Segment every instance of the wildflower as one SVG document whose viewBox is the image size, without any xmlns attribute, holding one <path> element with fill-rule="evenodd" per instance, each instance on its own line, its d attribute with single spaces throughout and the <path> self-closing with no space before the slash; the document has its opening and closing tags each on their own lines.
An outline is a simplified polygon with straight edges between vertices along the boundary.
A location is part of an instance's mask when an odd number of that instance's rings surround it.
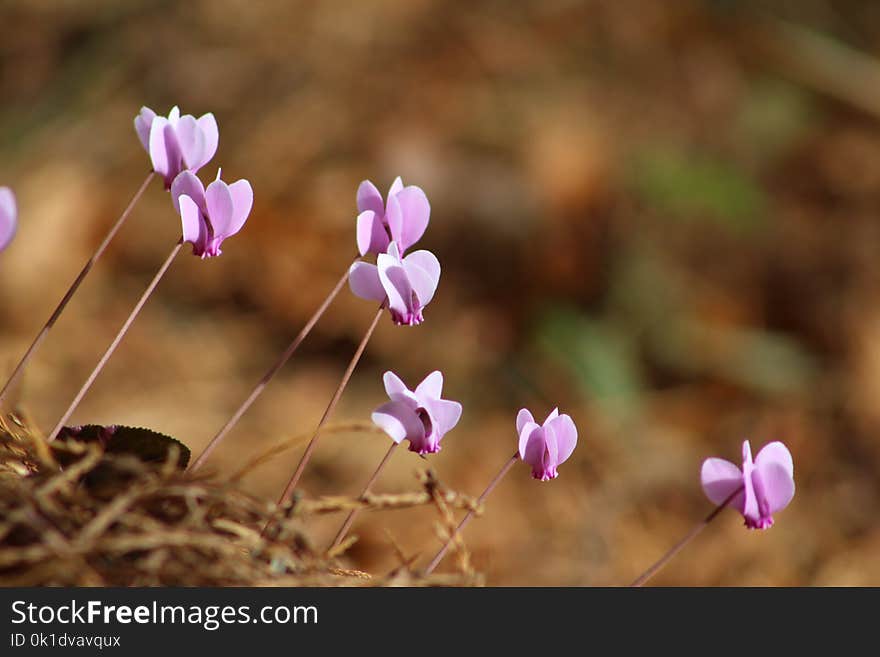
<svg viewBox="0 0 880 657">
<path fill-rule="evenodd" d="M 197 119 L 191 115 L 180 115 L 179 107 L 174 106 L 167 117 L 157 116 L 151 108 L 143 107 L 134 120 L 134 126 L 142 144 L 150 156 L 154 171 L 163 177 L 166 190 L 170 188 L 172 183 L 182 171 L 187 170 L 195 173 L 212 159 L 217 150 L 219 135 L 217 123 L 212 113 L 206 113 Z"/>
<path fill-rule="evenodd" d="M 434 296 L 439 280 L 441 270 L 439 262 L 433 254 L 426 250 L 416 251 L 401 259 L 399 250 L 396 242 L 390 242 L 387 253 L 379 254 L 376 265 L 360 261 L 353 264 L 349 270 L 349 285 L 355 295 L 368 300 L 386 301 L 393 320 L 398 325 L 416 325 L 424 322 L 423 309 Z"/>
<path fill-rule="evenodd" d="M 560 415 L 557 408 L 552 411 L 542 425 L 538 425 L 529 411 L 523 407 L 518 413 L 516 423 L 519 439 L 519 457 L 532 467 L 532 476 L 542 481 L 546 481 L 557 477 L 557 467 L 570 457 L 577 443 L 577 429 L 572 419 L 566 414 Z"/>
<path fill-rule="evenodd" d="M 714 504 L 722 504 L 739 489 L 740 491 L 727 503 L 744 515 L 746 526 L 751 529 L 767 529 L 774 523 L 772 514 L 785 508 L 793 497 L 795 491 L 792 456 L 786 446 L 779 441 L 769 443 L 760 450 L 753 462 L 749 440 L 743 442 L 743 465 L 741 471 L 735 464 L 720 458 L 709 458 L 704 461 L 701 472 L 701 484 L 706 495 Z"/>
<path fill-rule="evenodd" d="M 4 250 L 10 243 L 14 237 L 17 229 L 17 211 L 16 200 L 14 195 L 10 188 L 6 187 L 0 187 L 0 251 Z"/>
<path fill-rule="evenodd" d="M 428 226 L 430 214 L 430 205 L 423 190 L 416 186 L 403 186 L 402 179 L 397 177 L 388 192 L 387 202 L 383 203 L 382 196 L 372 182 L 366 180 L 361 183 L 357 192 L 357 206 L 359 214 L 357 218 L 357 241 L 360 255 L 371 253 L 379 255 L 386 252 L 390 242 L 396 242 L 400 255 L 421 238 Z"/>
<path fill-rule="evenodd" d="M 445 434 L 455 427 L 461 417 L 462 407 L 458 402 L 442 399 L 443 374 L 439 371 L 435 371 L 428 375 L 413 391 L 408 389 L 401 379 L 389 370 L 383 377 L 385 389 L 391 401 L 379 407 L 372 415 L 373 422 L 382 429 L 398 444 L 405 439 L 410 443 L 409 449 L 422 455 L 439 452 L 441 448 L 440 443 Z"/>
<path fill-rule="evenodd" d="M 171 194 L 173 203 L 182 220 L 183 240 L 192 244 L 193 254 L 203 258 L 217 256 L 222 253 L 220 247 L 223 240 L 239 232 L 250 214 L 253 202 L 253 192 L 250 183 L 243 179 L 228 185 L 220 179 L 221 173 L 219 169 L 216 179 L 205 189 L 200 180 L 190 171 L 183 171 L 175 179 L 171 187 Z"/>
</svg>

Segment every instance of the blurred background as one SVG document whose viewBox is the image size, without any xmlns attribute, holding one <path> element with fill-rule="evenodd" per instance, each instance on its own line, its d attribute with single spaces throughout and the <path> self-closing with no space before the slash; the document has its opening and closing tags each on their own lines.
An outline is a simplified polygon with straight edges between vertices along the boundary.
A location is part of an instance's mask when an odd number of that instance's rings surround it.
<svg viewBox="0 0 880 657">
<path fill-rule="evenodd" d="M 699 467 L 708 455 L 739 461 L 742 441 L 784 440 L 794 454 L 797 494 L 769 532 L 747 532 L 738 513 L 725 512 L 652 582 L 670 585 L 880 585 L 880 5 L 870 0 L 727 1 L 537 0 L 314 2 L 5 0 L 0 7 L 0 180 L 19 196 L 20 233 L 0 259 L 0 363 L 7 374 L 150 169 L 131 122 L 141 106 L 218 117 L 220 148 L 200 177 L 249 178 L 255 190 L 255 208 L 243 232 L 223 244 L 224 256 L 206 261 L 181 254 L 72 421 L 142 425 L 175 436 L 199 453 L 316 308 L 355 255 L 355 189 L 369 178 L 384 192 L 397 175 L 425 190 L 432 204 L 431 224 L 419 247 L 434 250 L 444 267 L 439 289 L 421 327 L 398 327 L 383 319 L 332 421 L 364 421 L 385 398 L 380 374 L 391 368 L 413 387 L 434 368 L 445 373 L 444 396 L 464 403 L 464 417 L 429 463 L 449 487 L 477 495 L 516 447 L 515 415 L 524 405 L 541 419 L 557 405 L 578 423 L 580 445 L 552 483 L 535 482 L 519 463 L 464 534 L 476 566 L 492 585 L 616 585 L 629 583 L 712 509 L 699 488 Z M 155 180 L 28 369 L 16 399 L 44 432 L 54 426 L 181 231 L 168 195 Z M 304 345 L 223 444 L 209 466 L 222 478 L 275 442 L 313 430 L 372 315 L 374 308 L 345 289 Z M 425 560 L 436 551 L 435 514 L 419 510 L 361 515 L 349 564 L 381 575 L 399 563 L 390 542 Z M 309 494 L 356 494 L 388 447 L 387 438 L 366 433 L 325 435 L 302 485 Z M 299 458 L 301 447 L 256 470 L 242 482 L 254 495 L 275 500 Z M 401 449 L 375 490 L 412 490 L 423 461 Z M 330 539 L 341 517 L 311 528 L 317 545 Z"/>
</svg>

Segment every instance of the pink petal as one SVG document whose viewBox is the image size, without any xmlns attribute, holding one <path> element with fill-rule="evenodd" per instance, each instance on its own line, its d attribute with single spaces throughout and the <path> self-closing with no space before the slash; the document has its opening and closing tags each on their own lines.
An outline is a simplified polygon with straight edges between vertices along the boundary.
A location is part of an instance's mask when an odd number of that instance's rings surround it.
<svg viewBox="0 0 880 657">
<path fill-rule="evenodd" d="M 459 402 L 434 398 L 424 400 L 423 405 L 429 413 L 435 423 L 436 428 L 439 434 L 443 435 L 452 430 L 457 424 L 461 416 L 462 410 L 462 406 Z"/>
<path fill-rule="evenodd" d="M 196 173 L 203 158 L 204 146 L 204 135 L 195 118 L 190 115 L 184 115 L 178 122 L 175 128 L 178 143 L 183 159 L 184 165 Z"/>
<path fill-rule="evenodd" d="M 357 296 L 364 299 L 378 301 L 382 301 L 386 299 L 386 293 L 380 281 L 378 269 L 375 265 L 359 261 L 353 264 L 349 270 L 349 285 L 353 293 Z"/>
<path fill-rule="evenodd" d="M 412 287 L 400 262 L 389 255 L 381 254 L 377 258 L 379 277 L 388 299 L 388 308 L 400 316 L 409 316 L 412 311 Z"/>
<path fill-rule="evenodd" d="M 403 402 L 391 401 L 381 406 L 374 411 L 371 416 L 372 421 L 384 431 L 398 444 L 405 439 L 412 441 L 421 439 L 424 435 L 424 425 L 413 409 Z"/>
<path fill-rule="evenodd" d="M 753 475 L 759 477 L 761 485 L 755 485 L 756 494 L 760 489 L 760 495 L 757 495 L 759 508 L 769 515 L 785 508 L 790 502 L 795 492 L 795 484 L 786 464 L 772 461 L 760 464 L 756 461 L 756 469 Z"/>
<path fill-rule="evenodd" d="M 10 244 L 16 233 L 17 229 L 17 209 L 15 197 L 10 188 L 6 187 L 0 187 L 0 252 Z"/>
<path fill-rule="evenodd" d="M 432 300 L 438 285 L 440 274 L 440 265 L 438 260 L 431 252 L 422 250 L 413 253 L 403 259 L 403 265 L 410 283 L 422 306 L 426 305 Z"/>
<path fill-rule="evenodd" d="M 219 137 L 219 132 L 216 120 L 212 113 L 207 113 L 198 118 L 197 124 L 203 135 L 203 147 L 201 161 L 195 164 L 192 168 L 196 171 L 208 163 L 215 155 L 218 147 Z"/>
<path fill-rule="evenodd" d="M 425 377 L 425 379 L 415 388 L 415 394 L 420 400 L 429 399 L 439 399 L 442 393 L 443 379 L 443 374 L 439 371 L 434 371 Z"/>
<path fill-rule="evenodd" d="M 743 486 L 743 475 L 741 471 L 735 464 L 723 459 L 714 457 L 704 460 L 701 470 L 701 485 L 708 499 L 717 505 L 723 503 L 734 491 Z M 730 506 L 742 512 L 744 506 L 742 493 L 731 501 Z"/>
<path fill-rule="evenodd" d="M 156 115 L 154 111 L 144 105 L 134 120 L 134 126 L 138 136 L 144 148 L 149 152 L 149 145 L 151 126 Z"/>
<path fill-rule="evenodd" d="M 368 180 L 363 180 L 358 188 L 356 197 L 358 212 L 362 213 L 368 210 L 373 211 L 380 220 L 385 215 L 385 206 L 380 193 L 373 183 Z"/>
<path fill-rule="evenodd" d="M 225 230 L 222 234 L 226 237 L 232 236 L 240 231 L 250 214 L 253 204 L 253 191 L 251 185 L 247 180 L 241 179 L 229 185 L 228 189 L 232 198 L 233 206 L 233 211 L 232 220 Z"/>
<path fill-rule="evenodd" d="M 566 461 L 571 455 L 576 447 L 578 435 L 576 427 L 571 417 L 566 414 L 561 414 L 544 425 L 553 429 L 558 448 L 557 465 Z"/>
<path fill-rule="evenodd" d="M 402 179 L 399 175 L 393 182 L 389 189 L 388 196 L 389 198 L 396 195 L 404 188 Z"/>
<path fill-rule="evenodd" d="M 165 142 L 166 138 L 166 129 L 169 125 L 168 121 L 163 117 L 156 117 L 152 122 L 149 139 L 149 151 L 154 171 L 158 174 L 164 176 L 167 174 L 169 168 L 168 155 L 168 149 Z M 174 135 L 173 128 L 170 134 Z"/>
<path fill-rule="evenodd" d="M 399 244 L 402 236 L 404 227 L 403 221 L 403 214 L 399 202 L 395 196 L 389 196 L 386 205 L 385 218 L 392 240 Z M 404 251 L 401 245 L 400 252 Z"/>
<path fill-rule="evenodd" d="M 413 403 L 418 404 L 414 394 L 396 374 L 388 370 L 383 376 L 383 382 L 386 393 L 393 401 L 402 401 L 405 399 L 409 400 Z"/>
<path fill-rule="evenodd" d="M 530 440 L 536 429 L 541 429 L 541 427 L 533 422 L 526 422 L 520 431 L 519 436 L 519 453 L 521 458 L 526 462 L 527 448 Z M 543 431 L 540 435 L 543 440 Z"/>
<path fill-rule="evenodd" d="M 543 457 L 544 473 L 554 473 L 560 463 L 558 455 L 558 440 L 552 425 L 545 425 L 544 430 L 546 449 Z"/>
<path fill-rule="evenodd" d="M 194 252 L 203 251 L 206 245 L 207 239 L 207 233 L 206 226 L 201 213 L 197 205 L 189 196 L 181 195 L 178 201 L 182 223 L 183 241 L 194 244 Z"/>
<path fill-rule="evenodd" d="M 358 215 L 357 220 L 357 242 L 360 255 L 363 256 L 369 253 L 373 253 L 377 254 L 384 253 L 387 249 L 389 242 L 388 234 L 382 222 L 381 217 L 372 210 L 365 210 Z"/>
<path fill-rule="evenodd" d="M 218 179 L 208 184 L 205 195 L 209 218 L 215 238 L 228 236 L 227 230 L 232 225 L 234 213 L 234 207 L 231 193 L 227 184 Z"/>
<path fill-rule="evenodd" d="M 783 467 L 791 478 L 793 475 L 793 460 L 790 451 L 782 442 L 774 441 L 766 445 L 759 451 L 754 460 L 755 468 L 760 468 L 771 463 L 777 463 Z"/>
<path fill-rule="evenodd" d="M 523 407 L 518 413 L 516 420 L 517 433 L 521 434 L 524 426 L 528 423 L 534 423 L 534 419 L 532 413 Z"/>
<path fill-rule="evenodd" d="M 533 466 L 533 470 L 544 468 L 544 461 L 548 446 L 545 428 L 536 426 L 526 425 L 526 437 L 523 450 L 523 442 L 521 438 L 521 445 L 520 452 L 523 461 Z"/>
<path fill-rule="evenodd" d="M 408 186 L 395 195 L 399 203 L 403 218 L 402 231 L 400 238 L 401 251 L 404 251 L 417 242 L 423 235 L 429 223 L 430 211 L 430 205 L 423 190 L 415 186 Z"/>
<path fill-rule="evenodd" d="M 193 200 L 202 212 L 207 213 L 207 209 L 204 186 L 198 177 L 194 175 L 191 171 L 185 170 L 175 177 L 170 189 L 173 204 L 176 211 L 180 214 L 180 209 L 178 199 L 181 195 L 185 195 L 189 197 Z"/>
<path fill-rule="evenodd" d="M 550 413 L 545 420 L 543 424 L 545 426 L 550 422 L 559 416 L 559 414 L 558 407 L 555 407 Z"/>
</svg>

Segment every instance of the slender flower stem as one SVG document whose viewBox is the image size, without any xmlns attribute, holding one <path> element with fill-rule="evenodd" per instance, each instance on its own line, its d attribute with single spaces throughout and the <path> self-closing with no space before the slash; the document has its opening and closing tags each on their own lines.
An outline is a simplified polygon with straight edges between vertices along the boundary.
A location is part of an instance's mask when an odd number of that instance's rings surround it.
<svg viewBox="0 0 880 657">
<path fill-rule="evenodd" d="M 641 587 L 694 538 L 744 489 L 740 487 L 729 496 L 719 505 L 702 521 L 697 525 L 682 539 L 677 543 L 655 563 L 641 575 L 637 579 L 633 581 L 630 587 Z"/>
<path fill-rule="evenodd" d="M 346 269 L 342 276 L 325 300 L 279 358 L 262 377 L 250 394 L 227 422 L 213 438 L 200 455 L 189 468 L 189 472 L 195 472 L 201 467 L 224 438 L 259 396 L 277 372 L 287 363 L 338 294 L 344 285 L 348 277 L 348 269 Z"/>
<path fill-rule="evenodd" d="M 376 481 L 393 454 L 399 443 L 393 441 L 385 455 L 359 495 L 360 499 L 365 496 Z M 359 509 L 352 509 L 337 533 L 329 549 L 331 550 L 341 544 L 359 511 Z"/>
<path fill-rule="evenodd" d="M 174 247 L 154 277 L 108 348 L 86 381 L 83 385 L 66 411 L 48 437 L 49 442 L 55 439 L 108 361 L 156 287 L 170 266 L 184 244 L 182 238 Z"/>
<path fill-rule="evenodd" d="M 336 391 L 324 413 L 293 475 L 284 490 L 278 502 L 279 506 L 288 501 L 296 487 L 315 448 L 323 426 L 334 410 L 353 372 L 365 349 L 367 344 L 379 321 L 385 309 L 386 302 L 383 302 L 379 307 L 368 329 L 360 343 L 348 366 Z"/>
<path fill-rule="evenodd" d="M 467 524 L 474 514 L 474 510 L 469 510 L 462 519 L 453 534 L 435 556 L 424 572 L 425 576 L 431 574 L 441 561 L 457 536 Z M 510 469 L 519 458 L 519 453 L 515 452 L 489 484 L 477 500 L 478 504 L 482 504 L 495 487 L 496 487 Z"/>
<path fill-rule="evenodd" d="M 51 315 L 35 338 L 14 370 L 0 392 L 0 404 L 4 400 L 8 392 L 20 376 L 31 357 L 40 346 L 87 275 L 107 248 L 114 237 L 124 223 L 154 177 L 156 172 L 151 171 L 147 176 L 118 219 L 94 253 L 86 263 Z"/>
</svg>

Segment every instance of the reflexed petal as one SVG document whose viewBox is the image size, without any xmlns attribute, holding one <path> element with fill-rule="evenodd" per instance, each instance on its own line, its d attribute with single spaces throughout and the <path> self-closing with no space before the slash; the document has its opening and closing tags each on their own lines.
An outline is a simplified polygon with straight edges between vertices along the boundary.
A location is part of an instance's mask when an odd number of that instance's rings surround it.
<svg viewBox="0 0 880 657">
<path fill-rule="evenodd" d="M 434 371 L 425 377 L 425 379 L 419 384 L 415 390 L 415 394 L 419 400 L 431 399 L 438 399 L 442 396 L 443 376 L 440 371 Z"/>
<path fill-rule="evenodd" d="M 168 155 L 168 149 L 165 142 L 166 138 L 166 129 L 169 125 L 167 120 L 163 117 L 156 117 L 152 122 L 149 139 L 149 151 L 154 171 L 158 174 L 164 176 L 167 174 L 169 168 Z M 174 134 L 172 129 L 170 135 Z"/>
<path fill-rule="evenodd" d="M 190 197 L 203 212 L 207 214 L 207 207 L 205 199 L 205 192 L 204 187 L 200 179 L 189 170 L 185 170 L 175 177 L 170 189 L 173 204 L 177 212 L 180 213 L 178 199 L 182 194 Z"/>
<path fill-rule="evenodd" d="M 462 410 L 462 405 L 458 402 L 450 400 L 436 399 L 423 400 L 423 406 L 428 412 L 435 424 L 436 429 L 441 435 L 449 432 L 456 426 L 461 416 Z"/>
<path fill-rule="evenodd" d="M 520 456 L 524 461 L 526 460 L 527 448 L 529 442 L 536 429 L 541 429 L 540 426 L 533 422 L 527 422 L 520 431 L 519 436 L 519 452 Z M 541 433 L 541 438 L 543 438 L 543 433 Z"/>
<path fill-rule="evenodd" d="M 240 179 L 227 187 L 232 198 L 233 206 L 233 210 L 232 221 L 222 230 L 215 225 L 215 232 L 220 235 L 227 237 L 234 235 L 239 232 L 249 216 L 253 205 L 253 191 L 251 185 L 248 180 Z"/>
<path fill-rule="evenodd" d="M 412 296 L 412 288 L 405 271 L 398 261 L 385 254 L 380 254 L 377 258 L 379 277 L 388 299 L 388 308 L 401 316 L 408 316 L 413 311 Z"/>
<path fill-rule="evenodd" d="M 13 192 L 7 187 L 0 187 L 0 251 L 6 248 L 15 236 L 17 229 L 17 208 L 15 198 Z"/>
<path fill-rule="evenodd" d="M 429 223 L 430 211 L 430 205 L 423 190 L 415 186 L 408 186 L 395 195 L 402 213 L 403 221 L 402 232 L 399 239 L 401 248 L 404 251 L 417 242 L 423 235 Z"/>
<path fill-rule="evenodd" d="M 397 401 L 408 400 L 414 409 L 417 405 L 417 400 L 413 392 L 409 390 L 403 381 L 393 372 L 387 371 L 383 376 L 383 382 L 386 393 L 392 400 Z"/>
<path fill-rule="evenodd" d="M 545 472 L 555 472 L 560 462 L 558 456 L 558 440 L 552 425 L 547 425 L 543 427 L 545 436 L 546 450 L 543 456 L 543 464 Z"/>
<path fill-rule="evenodd" d="M 561 464 L 567 460 L 575 449 L 577 442 L 577 429 L 571 417 L 566 414 L 561 414 L 544 425 L 553 429 L 556 439 L 558 450 L 557 465 Z"/>
<path fill-rule="evenodd" d="M 558 406 L 557 408 L 556 406 L 550 413 L 545 420 L 543 424 L 545 426 L 554 419 L 559 416 Z"/>
<path fill-rule="evenodd" d="M 392 239 L 399 244 L 403 233 L 403 214 L 399 202 L 395 196 L 389 196 L 386 204 L 385 215 L 385 219 Z M 401 244 L 400 249 L 401 254 L 405 250 Z"/>
<path fill-rule="evenodd" d="M 179 198 L 179 206 L 182 223 L 183 241 L 194 244 L 194 252 L 204 250 L 207 239 L 207 229 L 201 213 L 195 202 L 188 196 L 182 194 Z"/>
<path fill-rule="evenodd" d="M 385 208 L 383 200 L 380 193 L 373 183 L 368 180 L 363 180 L 359 186 L 356 197 L 358 212 L 362 213 L 368 210 L 373 211 L 381 221 L 385 213 Z"/>
<path fill-rule="evenodd" d="M 756 468 L 760 468 L 771 463 L 777 463 L 783 467 L 791 478 L 793 475 L 793 462 L 791 454 L 787 447 L 783 443 L 778 441 L 774 441 L 764 446 L 755 457 L 754 462 Z"/>
<path fill-rule="evenodd" d="M 199 118 L 197 122 L 204 139 L 201 161 L 191 166 L 195 172 L 208 163 L 214 156 L 218 147 L 219 137 L 219 132 L 216 120 L 212 113 L 206 113 Z"/>
<path fill-rule="evenodd" d="M 149 152 L 149 145 L 151 126 L 156 115 L 154 111 L 144 105 L 134 120 L 134 126 L 138 136 L 144 148 Z"/>
<path fill-rule="evenodd" d="M 723 459 L 714 457 L 704 460 L 701 470 L 701 485 L 708 499 L 717 505 L 723 503 L 734 491 L 743 486 L 743 475 L 741 471 L 735 464 Z M 742 512 L 744 507 L 743 495 L 741 494 L 731 501 L 730 506 Z"/>
<path fill-rule="evenodd" d="M 421 304 L 425 307 L 432 299 L 438 286 L 440 275 L 440 264 L 435 255 L 428 250 L 419 250 L 403 258 L 403 265 L 412 286 L 416 293 Z"/>
<path fill-rule="evenodd" d="M 785 464 L 773 461 L 757 465 L 753 476 L 760 477 L 763 500 L 759 500 L 759 508 L 765 506 L 771 514 L 783 509 L 787 506 L 793 497 L 795 490 L 794 481 Z"/>
<path fill-rule="evenodd" d="M 234 207 L 231 193 L 227 184 L 221 180 L 217 179 L 208 185 L 205 193 L 209 219 L 212 227 L 215 238 L 221 237 L 227 235 L 226 230 L 232 224 L 232 220 L 234 215 Z"/>
<path fill-rule="evenodd" d="M 402 179 L 399 175 L 393 182 L 389 189 L 388 195 L 389 197 L 394 196 L 400 192 L 404 187 Z"/>
<path fill-rule="evenodd" d="M 178 106 L 174 106 L 170 111 L 167 120 L 172 126 L 176 125 L 180 117 L 180 111 Z"/>
<path fill-rule="evenodd" d="M 185 166 L 191 169 L 197 170 L 199 165 L 203 158 L 204 146 L 204 135 L 195 118 L 190 115 L 184 115 L 178 122 L 175 128 L 177 136 L 177 140 Z"/>
<path fill-rule="evenodd" d="M 403 402 L 391 401 L 381 406 L 374 411 L 371 416 L 372 421 L 390 436 L 395 442 L 399 443 L 405 439 L 412 441 L 421 439 L 424 435 L 424 425 L 412 408 Z"/>
<path fill-rule="evenodd" d="M 518 413 L 516 420 L 517 433 L 521 434 L 524 426 L 528 423 L 534 423 L 534 419 L 532 413 L 523 407 Z"/>
<path fill-rule="evenodd" d="M 357 216 L 357 241 L 359 253 L 363 256 L 369 253 L 380 254 L 386 252 L 389 242 L 389 238 L 380 216 L 371 210 L 366 210 Z"/>
<path fill-rule="evenodd" d="M 542 427 L 536 427 L 532 428 L 531 425 L 527 425 L 526 430 L 532 429 L 527 434 L 523 449 L 523 442 L 521 437 L 521 446 L 520 451 L 523 461 L 533 466 L 533 469 L 543 469 L 545 456 L 547 448 L 546 430 Z"/>
<path fill-rule="evenodd" d="M 375 265 L 359 261 L 353 264 L 349 270 L 349 285 L 353 293 L 357 296 L 364 299 L 378 301 L 382 301 L 386 299 L 386 293 L 380 279 L 378 269 Z"/>
</svg>

